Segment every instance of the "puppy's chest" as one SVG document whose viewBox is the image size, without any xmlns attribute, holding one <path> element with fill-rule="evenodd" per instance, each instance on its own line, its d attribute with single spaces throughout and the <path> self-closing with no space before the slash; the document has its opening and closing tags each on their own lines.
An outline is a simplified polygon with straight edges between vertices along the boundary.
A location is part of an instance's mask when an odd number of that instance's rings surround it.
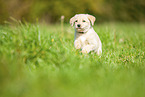
<svg viewBox="0 0 145 97">
<path fill-rule="evenodd" d="M 83 46 L 89 44 L 87 37 L 83 36 L 81 36 L 77 39 L 79 39 L 80 42 L 81 40 L 81 45 Z"/>
<path fill-rule="evenodd" d="M 82 43 L 86 41 L 87 40 L 86 37 L 80 36 L 79 38 Z"/>
</svg>

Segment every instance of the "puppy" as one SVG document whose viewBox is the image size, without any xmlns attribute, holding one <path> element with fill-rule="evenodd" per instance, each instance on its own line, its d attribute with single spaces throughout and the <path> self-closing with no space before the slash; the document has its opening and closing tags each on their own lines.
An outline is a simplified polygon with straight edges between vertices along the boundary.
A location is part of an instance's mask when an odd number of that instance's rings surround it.
<svg viewBox="0 0 145 97">
<path fill-rule="evenodd" d="M 87 14 L 76 14 L 75 16 L 70 19 L 70 23 L 72 27 L 74 24 L 75 32 L 74 45 L 76 49 L 81 49 L 82 53 L 88 53 L 92 51 L 96 52 L 99 55 L 103 54 L 102 53 L 102 44 L 100 39 L 96 32 L 94 30 L 92 26 L 94 25 L 95 20 L 96 20 L 94 16 Z"/>
</svg>

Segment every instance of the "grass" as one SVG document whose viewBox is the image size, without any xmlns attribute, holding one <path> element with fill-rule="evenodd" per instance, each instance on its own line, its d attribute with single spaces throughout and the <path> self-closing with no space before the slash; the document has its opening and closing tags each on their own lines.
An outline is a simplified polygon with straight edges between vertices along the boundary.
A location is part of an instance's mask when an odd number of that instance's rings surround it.
<svg viewBox="0 0 145 97">
<path fill-rule="evenodd" d="M 0 97 L 145 97 L 145 57 L 144 53 L 145 49 L 145 27 L 144 29 L 145 24 L 139 24 L 135 23 L 131 24 L 127 23 L 110 23 L 102 24 L 94 26 L 95 30 L 99 35 L 103 45 L 103 53 L 101 58 L 94 54 L 83 55 L 79 51 L 75 50 L 73 45 L 74 33 L 74 29 L 69 26 L 71 25 L 64 25 L 64 30 L 62 33 L 61 30 L 60 25 L 43 25 L 24 23 L 26 24 L 18 23 L 18 25 L 12 26 L 0 26 Z"/>
</svg>

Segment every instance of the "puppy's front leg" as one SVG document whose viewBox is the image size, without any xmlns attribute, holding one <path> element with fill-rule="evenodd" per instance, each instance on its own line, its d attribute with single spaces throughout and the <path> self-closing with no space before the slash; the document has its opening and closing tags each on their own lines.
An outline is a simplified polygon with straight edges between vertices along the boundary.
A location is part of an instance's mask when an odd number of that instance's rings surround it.
<svg viewBox="0 0 145 97">
<path fill-rule="evenodd" d="M 81 41 L 79 40 L 75 40 L 74 45 L 76 49 L 81 49 Z"/>
<path fill-rule="evenodd" d="M 86 45 L 84 48 L 83 46 L 82 53 L 88 53 L 93 50 L 94 50 L 95 46 L 96 45 Z"/>
</svg>

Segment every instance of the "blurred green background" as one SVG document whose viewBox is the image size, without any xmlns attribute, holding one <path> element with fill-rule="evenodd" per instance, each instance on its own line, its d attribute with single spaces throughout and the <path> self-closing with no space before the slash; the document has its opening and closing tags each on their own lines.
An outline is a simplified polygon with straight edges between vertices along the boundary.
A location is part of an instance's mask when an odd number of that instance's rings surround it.
<svg viewBox="0 0 145 97">
<path fill-rule="evenodd" d="M 12 17 L 19 20 L 31 22 L 35 22 L 37 20 L 41 21 L 45 21 L 47 23 L 55 23 L 60 21 L 60 18 L 63 14 L 65 17 L 65 22 L 67 22 L 68 24 L 69 19 L 74 15 L 78 13 L 86 13 L 94 15 L 97 19 L 97 22 L 115 21 L 120 22 L 144 22 L 145 20 L 145 1 L 143 0 L 0 0 L 0 23 L 2 24 L 6 21 L 10 21 L 10 17 Z"/>
<path fill-rule="evenodd" d="M 145 0 L 0 0 L 0 24 L 5 24 L 0 26 L 0 97 L 145 97 L 145 33 Z M 60 18 L 63 14 L 65 17 L 65 23 L 69 23 L 69 19 L 77 13 L 86 13 L 94 15 L 97 19 L 96 23 L 102 23 L 93 26 L 94 29 L 99 36 L 102 42 L 102 48 L 103 52 L 101 57 L 99 57 L 95 54 L 84 55 L 74 48 L 74 29 L 68 24 L 60 25 Z M 44 22 L 49 24 L 42 23 Z"/>
</svg>

